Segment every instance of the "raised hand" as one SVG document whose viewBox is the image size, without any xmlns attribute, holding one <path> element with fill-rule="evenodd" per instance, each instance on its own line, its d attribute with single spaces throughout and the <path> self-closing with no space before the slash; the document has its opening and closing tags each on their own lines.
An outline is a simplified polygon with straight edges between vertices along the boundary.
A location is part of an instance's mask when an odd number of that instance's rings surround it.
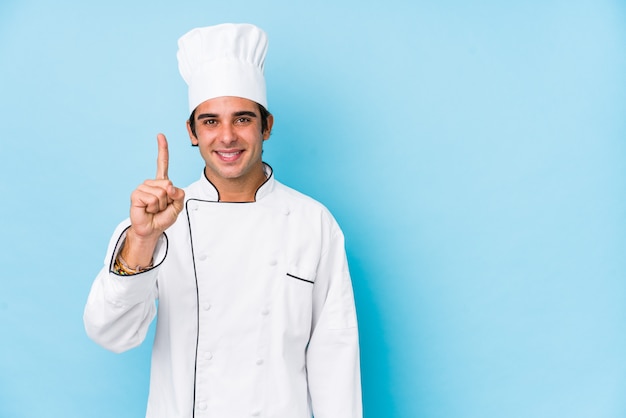
<svg viewBox="0 0 626 418">
<path fill-rule="evenodd" d="M 169 156 L 167 140 L 163 134 L 157 134 L 158 147 L 157 168 L 156 178 L 147 180 L 132 192 L 130 212 L 131 227 L 127 234 L 127 238 L 122 255 L 129 265 L 145 265 L 149 264 L 153 252 L 160 235 L 175 222 L 179 214 L 183 210 L 184 193 L 182 189 L 176 188 L 168 178 L 168 172 Z"/>
</svg>

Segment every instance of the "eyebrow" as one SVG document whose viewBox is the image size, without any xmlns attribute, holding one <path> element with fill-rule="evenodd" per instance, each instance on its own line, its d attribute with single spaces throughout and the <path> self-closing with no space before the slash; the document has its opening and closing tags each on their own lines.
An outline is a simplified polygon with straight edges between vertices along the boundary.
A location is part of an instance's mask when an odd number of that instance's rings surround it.
<svg viewBox="0 0 626 418">
<path fill-rule="evenodd" d="M 232 116 L 236 117 L 243 116 L 247 116 L 255 118 L 258 115 L 254 112 L 250 111 L 237 111 L 232 114 Z M 197 116 L 197 120 L 199 120 L 209 118 L 218 118 L 219 116 L 218 114 L 210 113 L 205 113 Z"/>
<path fill-rule="evenodd" d="M 238 111 L 233 114 L 233 116 L 242 116 L 257 117 L 257 115 L 255 112 L 249 111 Z"/>
</svg>

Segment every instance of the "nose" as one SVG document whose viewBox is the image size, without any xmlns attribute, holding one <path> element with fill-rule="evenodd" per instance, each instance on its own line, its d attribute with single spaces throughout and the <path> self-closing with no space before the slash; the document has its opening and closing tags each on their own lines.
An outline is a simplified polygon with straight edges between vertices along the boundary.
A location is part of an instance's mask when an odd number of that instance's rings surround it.
<svg viewBox="0 0 626 418">
<path fill-rule="evenodd" d="M 223 124 L 221 127 L 220 136 L 220 140 L 224 145 L 228 145 L 233 143 L 236 142 L 237 138 L 236 133 L 234 127 L 230 124 Z"/>
</svg>

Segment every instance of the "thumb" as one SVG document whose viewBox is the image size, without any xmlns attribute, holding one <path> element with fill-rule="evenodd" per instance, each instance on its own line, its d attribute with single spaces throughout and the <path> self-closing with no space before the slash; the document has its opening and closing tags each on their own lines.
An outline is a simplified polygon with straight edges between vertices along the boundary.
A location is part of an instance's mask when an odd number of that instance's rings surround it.
<svg viewBox="0 0 626 418">
<path fill-rule="evenodd" d="M 164 211 L 158 214 L 164 231 L 166 229 L 174 223 L 183 209 L 184 205 L 184 198 L 185 194 L 183 190 L 170 185 L 170 186 L 167 190 L 168 197 L 173 200 L 169 204 Z"/>
</svg>

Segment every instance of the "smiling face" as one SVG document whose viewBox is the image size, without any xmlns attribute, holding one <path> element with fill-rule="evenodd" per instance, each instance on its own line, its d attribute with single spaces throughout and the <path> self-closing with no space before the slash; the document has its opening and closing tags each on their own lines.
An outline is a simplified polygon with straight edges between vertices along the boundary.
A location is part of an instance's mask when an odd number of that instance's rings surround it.
<svg viewBox="0 0 626 418">
<path fill-rule="evenodd" d="M 205 172 L 207 177 L 218 189 L 222 198 L 231 191 L 253 196 L 257 189 L 265 180 L 265 176 L 261 159 L 263 142 L 269 138 L 273 120 L 272 116 L 268 116 L 268 128 L 262 132 L 261 116 L 258 104 L 248 99 L 227 96 L 211 99 L 200 104 L 195 110 L 195 136 L 188 121 L 187 126 L 192 144 L 198 146 L 206 165 Z"/>
</svg>

